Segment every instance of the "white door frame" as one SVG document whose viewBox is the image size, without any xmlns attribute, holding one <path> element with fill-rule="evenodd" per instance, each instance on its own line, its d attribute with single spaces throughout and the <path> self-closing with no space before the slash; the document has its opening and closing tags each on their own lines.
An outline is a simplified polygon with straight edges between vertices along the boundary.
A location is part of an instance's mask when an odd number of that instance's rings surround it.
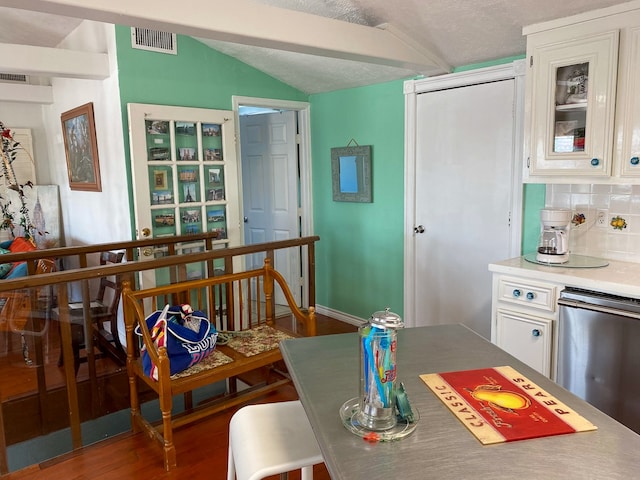
<svg viewBox="0 0 640 480">
<path fill-rule="evenodd" d="M 524 91 L 525 60 L 517 60 L 512 63 L 418 80 L 409 80 L 404 82 L 405 105 L 405 199 L 404 203 L 405 219 L 404 252 L 404 315 L 407 327 L 415 326 L 419 314 L 416 310 L 415 294 L 416 268 L 416 234 L 414 230 L 417 226 L 415 217 L 416 213 L 416 185 L 415 181 L 416 163 L 416 147 L 418 136 L 416 128 L 417 95 L 422 93 L 514 78 L 515 82 L 515 97 L 514 156 L 514 164 L 512 180 L 511 223 L 510 256 L 514 257 L 520 255 L 521 247 L 522 205 L 522 175 Z"/>
<path fill-rule="evenodd" d="M 239 114 L 239 106 L 249 106 L 274 109 L 275 110 L 293 110 L 298 112 L 300 179 L 300 208 L 299 215 L 301 219 L 300 228 L 300 236 L 313 236 L 313 220 L 311 147 L 310 122 L 310 104 L 306 102 L 239 96 L 232 96 L 232 102 L 237 135 L 240 135 Z M 303 290 L 303 296 L 302 301 L 304 306 L 308 306 L 308 270 L 306 262 L 302 262 Z M 236 138 L 236 144 L 238 163 L 238 178 L 242 180 L 242 158 L 240 141 Z M 242 184 L 240 183 L 239 195 L 242 200 Z M 242 229 L 242 238 L 244 238 L 244 223 Z M 245 210 L 241 204 L 241 213 Z"/>
</svg>

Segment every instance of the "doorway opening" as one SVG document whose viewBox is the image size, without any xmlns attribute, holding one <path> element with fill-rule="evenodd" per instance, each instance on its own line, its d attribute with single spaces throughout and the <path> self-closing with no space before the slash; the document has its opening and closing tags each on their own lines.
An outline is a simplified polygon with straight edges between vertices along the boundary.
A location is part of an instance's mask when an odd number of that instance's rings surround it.
<svg viewBox="0 0 640 480">
<path fill-rule="evenodd" d="M 233 97 L 233 108 L 236 114 L 238 138 L 237 145 L 238 150 L 241 208 L 243 222 L 242 237 L 245 245 L 313 235 L 312 211 L 309 103 L 248 97 Z M 309 281 L 307 267 L 301 260 L 307 256 L 289 248 L 274 259 L 275 267 L 285 278 L 299 306 L 308 306 L 307 289 Z M 261 265 L 264 257 L 248 259 L 248 268 Z"/>
</svg>

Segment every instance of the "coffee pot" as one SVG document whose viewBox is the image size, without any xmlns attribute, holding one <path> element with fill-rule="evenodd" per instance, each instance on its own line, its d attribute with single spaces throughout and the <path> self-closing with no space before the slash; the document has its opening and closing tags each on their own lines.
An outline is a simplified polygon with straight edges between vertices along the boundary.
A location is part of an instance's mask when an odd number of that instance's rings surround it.
<svg viewBox="0 0 640 480">
<path fill-rule="evenodd" d="M 540 263 L 566 263 L 569 259 L 569 232 L 572 212 L 568 209 L 558 208 L 545 208 L 540 211 L 541 229 L 536 258 Z"/>
</svg>

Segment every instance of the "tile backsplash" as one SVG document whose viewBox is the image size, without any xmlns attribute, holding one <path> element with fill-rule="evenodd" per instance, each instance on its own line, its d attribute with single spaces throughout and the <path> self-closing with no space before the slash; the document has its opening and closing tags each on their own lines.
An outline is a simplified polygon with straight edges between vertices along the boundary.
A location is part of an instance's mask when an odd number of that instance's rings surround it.
<svg viewBox="0 0 640 480">
<path fill-rule="evenodd" d="M 640 263 L 640 185 L 591 185 L 583 184 L 577 185 L 551 184 L 546 186 L 546 196 L 545 203 L 547 207 L 568 208 L 573 211 L 570 239 L 570 253 L 602 257 L 614 260 L 630 261 Z"/>
</svg>

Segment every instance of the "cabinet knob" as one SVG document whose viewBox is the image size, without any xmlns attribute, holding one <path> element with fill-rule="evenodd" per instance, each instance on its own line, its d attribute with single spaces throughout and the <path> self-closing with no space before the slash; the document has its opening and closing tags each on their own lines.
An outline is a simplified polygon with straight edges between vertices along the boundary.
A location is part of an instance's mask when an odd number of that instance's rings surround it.
<svg viewBox="0 0 640 480">
<path fill-rule="evenodd" d="M 592 166 L 594 166 L 595 167 L 599 165 L 600 161 L 600 160 L 596 158 L 592 158 L 591 162 L 590 162 Z"/>
<path fill-rule="evenodd" d="M 532 292 L 527 292 L 526 297 L 529 300 L 533 300 L 535 298 L 535 294 Z"/>
<path fill-rule="evenodd" d="M 533 329 L 532 332 L 532 336 L 537 337 L 541 336 L 542 334 L 542 332 L 538 329 Z"/>
<path fill-rule="evenodd" d="M 636 166 L 634 165 L 638 165 L 640 162 L 640 158 L 637 156 L 635 156 L 630 159 L 630 164 Z"/>
<path fill-rule="evenodd" d="M 520 297 L 521 293 L 522 292 L 518 289 L 514 289 L 513 292 L 513 296 L 517 298 L 518 297 Z"/>
</svg>

